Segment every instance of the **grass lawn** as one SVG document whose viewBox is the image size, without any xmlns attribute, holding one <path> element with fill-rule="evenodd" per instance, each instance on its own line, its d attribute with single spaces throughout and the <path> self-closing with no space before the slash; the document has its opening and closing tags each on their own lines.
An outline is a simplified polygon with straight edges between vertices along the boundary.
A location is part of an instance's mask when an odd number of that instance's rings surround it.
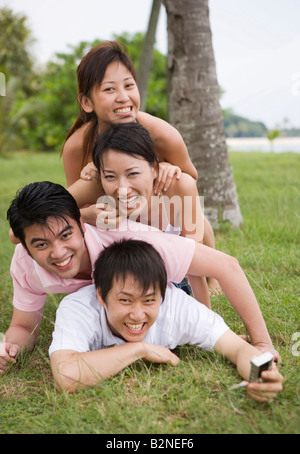
<svg viewBox="0 0 300 454">
<path fill-rule="evenodd" d="M 236 414 L 228 398 L 228 388 L 241 380 L 234 367 L 213 353 L 205 353 L 193 347 L 182 347 L 175 350 L 182 360 L 177 367 L 139 362 L 93 389 L 81 391 L 73 395 L 56 392 L 49 366 L 48 352 L 55 315 L 61 295 L 49 295 L 45 307 L 44 317 L 34 352 L 26 355 L 6 374 L 0 377 L 0 434 L 7 434 L 203 434 L 254 434 L 273 433 L 284 434 L 300 432 L 300 398 L 299 394 L 300 334 L 299 310 L 300 306 L 300 154 L 230 153 L 244 223 L 242 229 L 232 230 L 224 223 L 216 234 L 217 248 L 237 257 L 255 291 L 275 346 L 280 351 L 283 361 L 279 368 L 285 379 L 284 391 L 271 403 L 259 404 L 247 397 L 243 388 L 231 394 L 232 403 L 242 414 Z M 1 311 L 0 332 L 4 333 L 10 322 L 12 311 L 12 288 L 9 267 L 14 247 L 9 241 L 6 211 L 17 189 L 30 182 L 48 179 L 65 185 L 62 163 L 56 153 L 12 153 L 0 158 L 0 305 Z M 213 309 L 221 314 L 232 329 L 241 334 L 246 331 L 225 297 L 213 298 Z"/>
</svg>

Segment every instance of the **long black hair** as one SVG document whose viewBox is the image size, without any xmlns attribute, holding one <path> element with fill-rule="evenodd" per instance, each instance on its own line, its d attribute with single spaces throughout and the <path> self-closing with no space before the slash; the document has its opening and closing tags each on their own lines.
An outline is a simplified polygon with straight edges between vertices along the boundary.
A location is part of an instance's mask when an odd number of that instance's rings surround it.
<svg viewBox="0 0 300 454">
<path fill-rule="evenodd" d="M 144 159 L 148 162 L 150 166 L 159 166 L 158 157 L 151 137 L 146 129 L 141 124 L 134 122 L 120 124 L 114 124 L 98 136 L 93 152 L 93 161 L 99 173 L 102 168 L 103 155 L 105 151 L 112 149 L 135 157 Z"/>
</svg>

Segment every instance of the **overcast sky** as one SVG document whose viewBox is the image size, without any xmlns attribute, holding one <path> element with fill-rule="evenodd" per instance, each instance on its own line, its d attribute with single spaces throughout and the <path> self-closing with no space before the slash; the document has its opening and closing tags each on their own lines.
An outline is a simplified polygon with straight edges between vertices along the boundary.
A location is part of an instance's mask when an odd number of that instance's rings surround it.
<svg viewBox="0 0 300 454">
<path fill-rule="evenodd" d="M 263 121 L 269 129 L 285 122 L 291 126 L 300 127 L 300 0 L 209 0 L 210 17 L 217 70 L 218 82 L 226 92 L 221 100 L 222 108 L 232 108 L 235 113 L 254 120 Z M 113 34 L 125 32 L 133 33 L 146 30 L 153 0 L 0 0 L 0 7 L 7 6 L 15 12 L 25 13 L 28 18 L 28 24 L 37 42 L 34 47 L 34 52 L 38 61 L 45 62 L 57 52 L 66 51 L 68 44 L 76 45 L 81 41 L 91 41 L 95 39 L 111 39 Z M 164 7 L 162 7 L 156 36 L 158 49 L 163 53 L 167 53 L 167 21 Z"/>
</svg>

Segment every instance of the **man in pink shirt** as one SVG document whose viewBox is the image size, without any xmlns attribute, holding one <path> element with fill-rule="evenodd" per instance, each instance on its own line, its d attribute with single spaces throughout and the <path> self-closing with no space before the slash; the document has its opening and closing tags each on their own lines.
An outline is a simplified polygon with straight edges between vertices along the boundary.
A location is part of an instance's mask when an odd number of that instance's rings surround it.
<svg viewBox="0 0 300 454">
<path fill-rule="evenodd" d="M 195 242 L 187 239 L 177 241 L 173 237 L 165 235 L 160 230 L 127 220 L 126 224 L 127 230 L 116 230 L 100 231 L 88 224 L 79 223 L 80 229 L 77 224 L 74 227 L 85 250 L 85 254 L 89 257 L 81 275 L 74 274 L 73 269 L 68 270 L 69 264 L 61 265 L 70 254 L 66 254 L 62 249 L 57 257 L 53 254 L 54 260 L 51 266 L 45 264 L 44 260 L 41 261 L 40 257 L 45 247 L 36 240 L 32 244 L 31 237 L 33 233 L 32 228 L 27 228 L 26 238 L 31 238 L 26 250 L 21 244 L 17 245 L 11 264 L 10 272 L 13 279 L 14 293 L 13 302 L 14 308 L 27 312 L 42 310 L 48 293 L 63 293 L 67 294 L 77 291 L 80 287 L 93 283 L 92 276 L 93 266 L 99 254 L 105 247 L 121 238 L 141 238 L 154 245 L 165 260 L 169 280 L 178 283 L 183 279 L 191 263 L 195 249 Z M 63 231 L 64 239 L 68 232 Z M 40 239 L 40 234 L 35 237 Z M 44 238 L 42 234 L 42 242 Z"/>
<path fill-rule="evenodd" d="M 279 356 L 273 346 L 255 296 L 247 280 L 236 259 L 216 250 L 197 243 L 189 239 L 167 234 L 142 224 L 127 222 L 127 230 L 119 228 L 115 230 L 101 231 L 82 222 L 76 202 L 66 189 L 59 185 L 48 182 L 39 182 L 25 186 L 13 201 L 8 211 L 8 217 L 13 233 L 21 242 L 16 248 L 11 267 L 14 289 L 13 303 L 14 307 L 11 323 L 0 346 L 0 373 L 6 370 L 15 357 L 21 346 L 28 349 L 33 349 L 42 318 L 44 304 L 48 293 L 71 293 L 93 282 L 92 278 L 93 266 L 100 252 L 108 245 L 123 238 L 144 240 L 153 245 L 165 262 L 169 281 L 180 282 L 186 274 L 198 276 L 215 277 L 220 283 L 227 298 L 243 320 L 249 333 L 252 343 L 262 351 L 268 350 Z"/>
</svg>

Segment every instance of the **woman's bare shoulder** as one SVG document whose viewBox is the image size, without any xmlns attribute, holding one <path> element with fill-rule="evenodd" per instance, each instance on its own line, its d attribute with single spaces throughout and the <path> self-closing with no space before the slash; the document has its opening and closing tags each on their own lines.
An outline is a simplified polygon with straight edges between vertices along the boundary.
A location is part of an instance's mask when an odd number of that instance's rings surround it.
<svg viewBox="0 0 300 454">
<path fill-rule="evenodd" d="M 65 154 L 74 153 L 82 153 L 82 148 L 84 137 L 85 132 L 87 128 L 87 124 L 84 124 L 78 129 L 68 138 L 64 144 L 62 153 Z"/>
<path fill-rule="evenodd" d="M 173 179 L 167 192 L 165 193 L 170 197 L 172 197 L 177 195 L 181 197 L 192 195 L 198 193 L 197 186 L 197 184 L 194 178 L 188 174 L 183 172 L 181 175 L 180 179 L 173 178 Z"/>
<path fill-rule="evenodd" d="M 166 137 L 171 133 L 177 136 L 181 137 L 181 136 L 178 130 L 166 121 L 162 119 L 145 112 L 139 112 L 137 118 L 138 122 L 147 129 L 154 140 L 161 138 Z"/>
<path fill-rule="evenodd" d="M 179 131 L 173 126 L 164 120 L 153 116 L 144 112 L 139 112 L 137 119 L 148 131 L 152 139 L 158 155 L 161 161 L 166 161 L 181 168 L 182 171 L 189 174 L 195 179 L 197 179 L 197 172 L 189 156 L 187 148 Z"/>
<path fill-rule="evenodd" d="M 87 125 L 83 125 L 70 136 L 66 141 L 63 147 L 62 154 L 64 169 L 68 187 L 80 178 L 80 173 L 82 169 L 83 153 L 83 143 L 84 135 Z"/>
</svg>

